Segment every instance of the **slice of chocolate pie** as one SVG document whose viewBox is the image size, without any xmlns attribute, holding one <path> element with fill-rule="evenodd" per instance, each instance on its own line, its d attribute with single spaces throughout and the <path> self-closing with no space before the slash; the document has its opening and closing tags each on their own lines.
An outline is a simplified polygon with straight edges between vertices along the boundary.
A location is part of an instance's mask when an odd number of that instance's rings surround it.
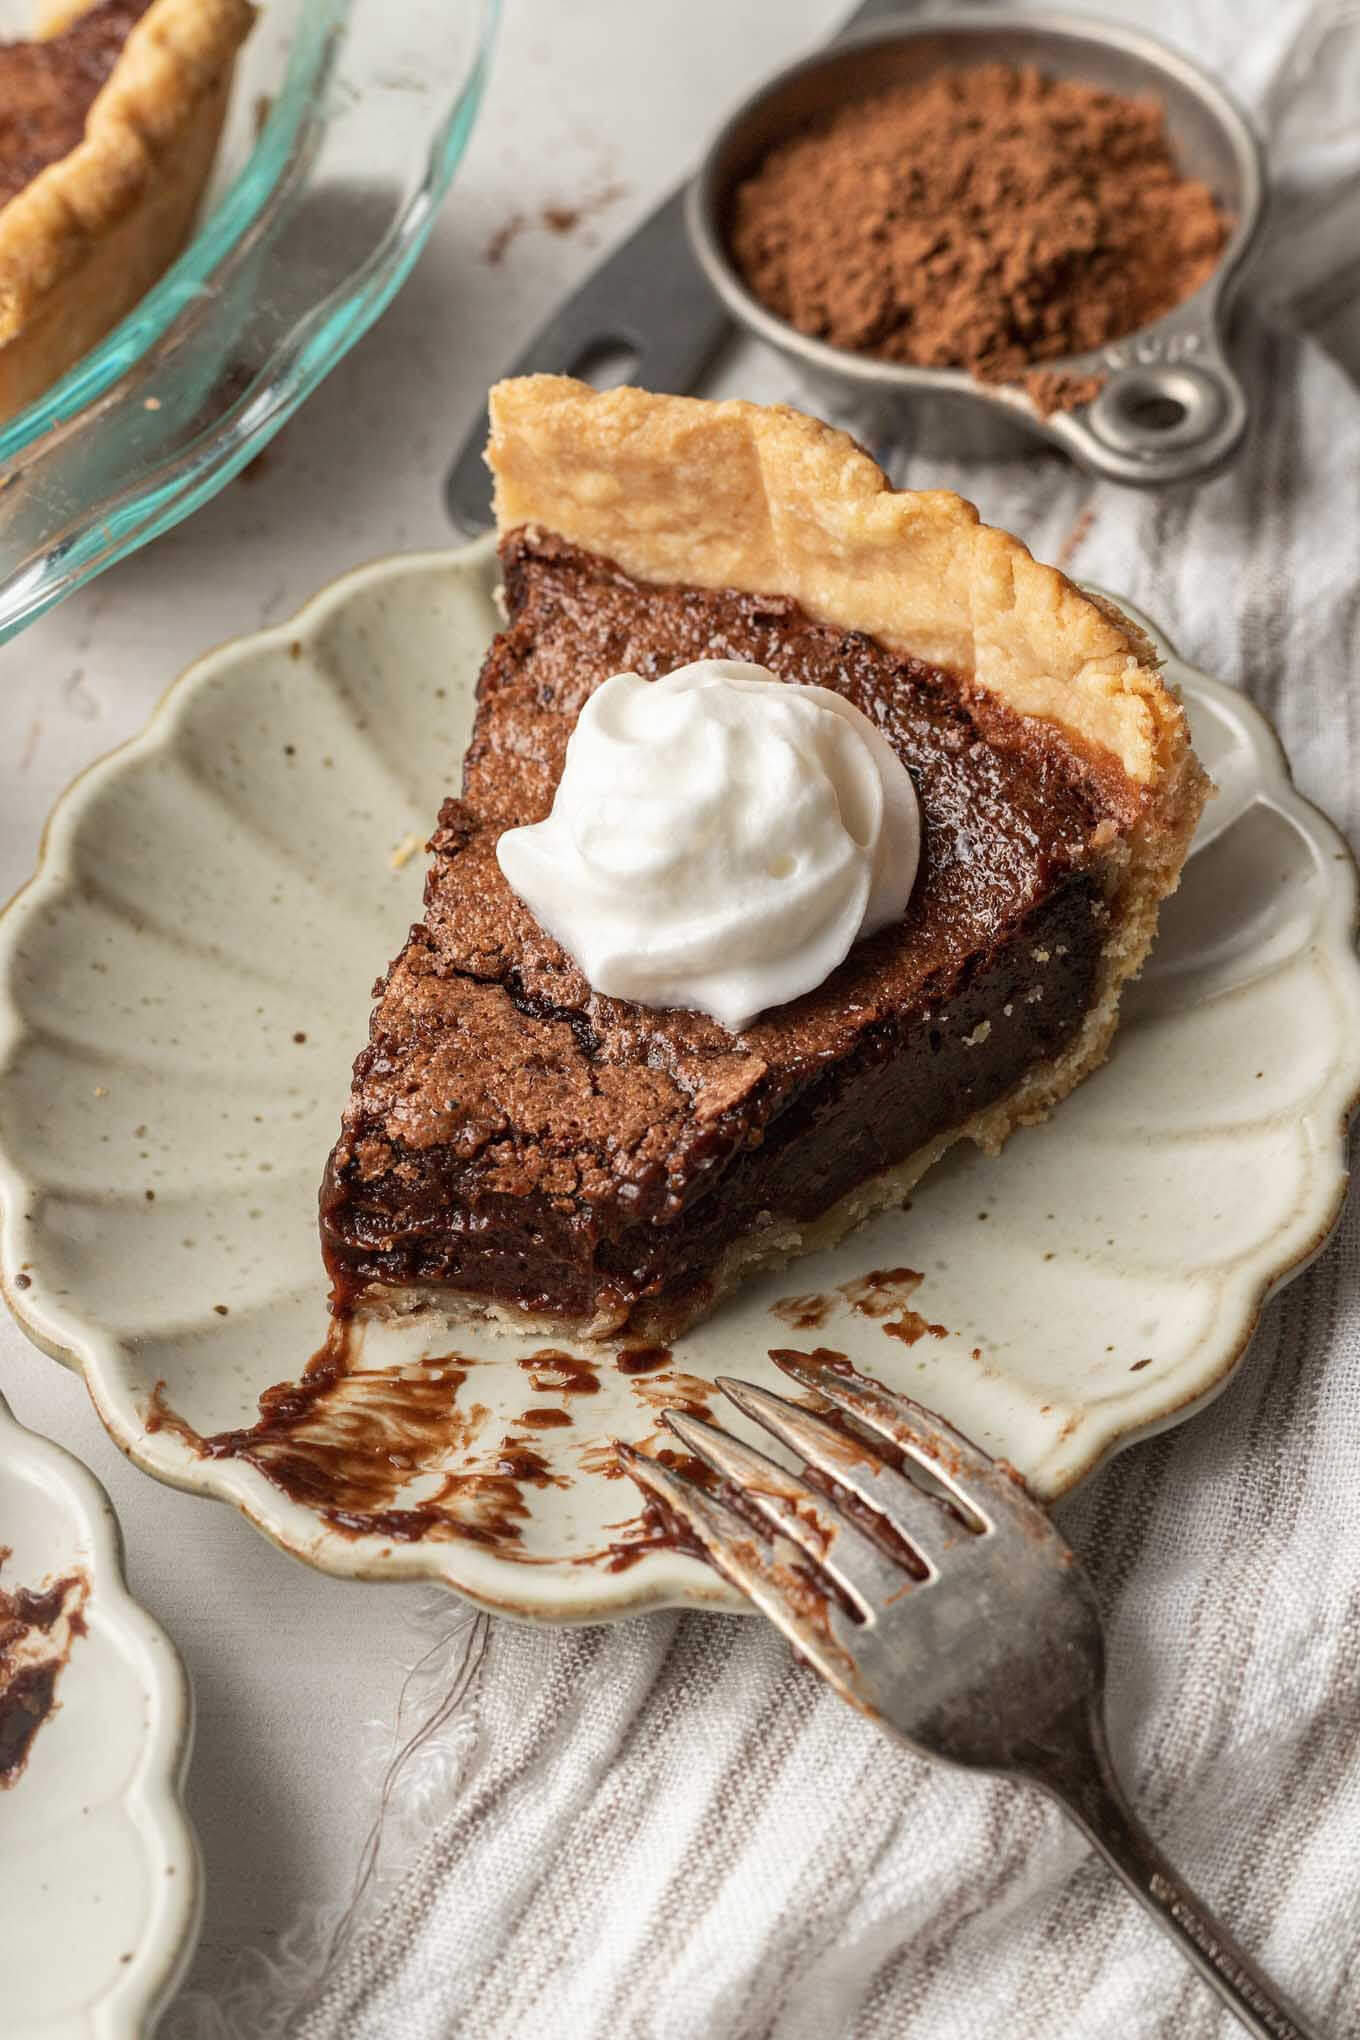
<svg viewBox="0 0 1360 2040">
<path fill-rule="evenodd" d="M 441 809 L 422 921 L 384 980 L 321 1195 L 322 1237 L 337 1310 L 437 1303 L 560 1335 L 673 1337 L 748 1272 L 821 1247 L 893 1202 L 959 1137 L 994 1150 L 1016 1126 L 1041 1119 L 1108 1051 L 1121 985 L 1145 960 L 1162 898 L 1175 886 L 1207 785 L 1147 640 L 1114 609 L 1085 595 L 953 495 L 898 493 L 848 437 L 789 410 L 589 389 L 565 379 L 534 376 L 492 392 L 492 445 L 508 623 L 484 662 L 462 792 Z M 661 677 L 715 659 L 832 693 L 859 710 L 910 772 L 920 810 L 920 863 L 905 911 L 854 944 L 823 980 L 732 1033 L 706 1012 L 604 995 L 510 886 L 496 854 L 502 834 L 550 815 L 581 708 L 614 675 Z M 624 764 L 599 803 L 642 837 L 654 821 L 620 751 Z M 738 885 L 731 925 L 758 951 L 763 938 Z M 645 724 L 653 695 L 633 680 L 627 714 Z M 674 713 L 670 683 L 654 695 L 656 718 Z M 799 861 L 780 853 L 761 883 Z M 664 822 L 691 826 L 683 799 Z M 677 741 L 677 775 L 695 762 Z"/>
</svg>

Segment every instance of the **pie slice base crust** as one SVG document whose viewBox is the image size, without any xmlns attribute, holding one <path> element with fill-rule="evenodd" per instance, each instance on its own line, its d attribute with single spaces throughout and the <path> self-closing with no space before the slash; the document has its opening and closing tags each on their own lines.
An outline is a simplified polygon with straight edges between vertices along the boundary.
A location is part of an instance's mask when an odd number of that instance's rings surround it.
<svg viewBox="0 0 1360 2040">
<path fill-rule="evenodd" d="M 1108 1052 L 1122 984 L 1146 956 L 1161 899 L 1175 885 L 1206 786 L 1143 636 L 949 496 L 896 494 L 853 442 L 795 413 L 614 391 L 602 396 L 556 378 L 531 378 L 494 393 L 492 460 L 497 471 L 510 623 L 487 657 L 461 797 L 442 810 L 425 915 L 384 983 L 322 1196 L 323 1238 L 339 1309 L 441 1308 L 555 1336 L 673 1338 L 746 1275 L 826 1245 L 906 1192 L 957 1138 L 995 1150 L 1015 1127 L 1041 1119 Z M 505 884 L 493 854 L 502 827 L 546 813 L 580 702 L 613 670 L 663 671 L 701 655 L 753 657 L 786 677 L 837 685 L 875 717 L 918 775 L 927 838 L 923 870 L 902 926 L 859 946 L 823 987 L 732 1038 L 707 1017 L 599 999 Z"/>
</svg>

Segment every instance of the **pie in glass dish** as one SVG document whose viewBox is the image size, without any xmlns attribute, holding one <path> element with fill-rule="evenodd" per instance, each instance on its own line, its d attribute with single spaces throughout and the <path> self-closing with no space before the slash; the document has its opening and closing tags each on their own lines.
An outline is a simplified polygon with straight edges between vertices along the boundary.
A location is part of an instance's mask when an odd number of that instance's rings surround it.
<svg viewBox="0 0 1360 2040">
<path fill-rule="evenodd" d="M 186 240 L 214 162 L 237 53 L 255 18 L 248 0 L 59 0 L 42 14 L 40 39 L 0 44 L 0 420 L 36 398 L 87 352 L 132 308 L 166 269 Z"/>
<path fill-rule="evenodd" d="M 1181 710 L 1143 633 L 947 492 L 897 492 L 852 439 L 797 412 L 528 377 L 493 390 L 490 415 L 506 624 L 485 657 L 461 789 L 439 812 L 422 920 L 383 980 L 320 1198 L 323 1246 L 338 1314 L 430 1305 L 570 1338 L 673 1340 L 747 1274 L 829 1245 L 870 1214 L 904 1201 L 921 1174 L 960 1138 L 995 1151 L 1015 1128 L 1043 1119 L 1108 1053 L 1123 983 L 1142 966 L 1207 792 Z M 581 707 L 614 674 L 660 677 L 710 658 L 753 662 L 781 681 L 828 687 L 863 711 L 910 772 L 920 810 L 920 863 L 904 915 L 856 944 L 823 982 L 733 1034 L 706 1013 L 600 995 L 508 883 L 496 856 L 501 833 L 549 813 Z"/>
</svg>

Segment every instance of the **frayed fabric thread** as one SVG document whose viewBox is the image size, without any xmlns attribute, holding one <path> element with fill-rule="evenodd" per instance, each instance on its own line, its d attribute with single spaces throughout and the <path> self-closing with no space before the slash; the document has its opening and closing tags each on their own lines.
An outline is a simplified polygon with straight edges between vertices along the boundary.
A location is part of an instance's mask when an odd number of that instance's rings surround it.
<svg viewBox="0 0 1360 2040">
<path fill-rule="evenodd" d="M 478 1732 L 474 1705 L 489 1638 L 490 1616 L 455 1605 L 451 1620 L 449 1596 L 441 1591 L 417 1606 L 412 1624 L 422 1636 L 434 1630 L 434 1637 L 406 1669 L 393 1724 L 374 1724 L 375 1736 L 365 1769 L 376 1787 L 377 1807 L 358 1859 L 350 1895 L 343 1904 L 304 1907 L 271 1953 L 257 1947 L 242 1951 L 220 1991 L 183 1990 L 158 2029 L 162 2040 L 283 2040 L 318 1999 L 359 1932 L 383 1909 L 438 1818 L 443 1818 L 454 1800 Z"/>
</svg>

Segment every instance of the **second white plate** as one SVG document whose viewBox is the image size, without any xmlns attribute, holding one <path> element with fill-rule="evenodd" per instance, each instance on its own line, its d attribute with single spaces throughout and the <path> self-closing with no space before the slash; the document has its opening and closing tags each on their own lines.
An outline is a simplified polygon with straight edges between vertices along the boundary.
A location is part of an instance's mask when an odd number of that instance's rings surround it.
<svg viewBox="0 0 1360 2040">
<path fill-rule="evenodd" d="M 368 1335 L 351 1375 L 318 1381 L 281 1433 L 231 1457 L 198 1441 L 253 1422 L 261 1391 L 300 1375 L 326 1328 L 314 1200 L 379 971 L 419 911 L 424 838 L 460 767 L 480 660 L 494 628 L 494 556 L 486 542 L 457 552 L 376 563 L 329 588 L 294 623 L 222 648 L 177 682 L 148 732 L 79 781 L 54 814 L 40 872 L 0 929 L 0 1182 L 5 1293 L 34 1340 L 82 1368 L 104 1420 L 127 1453 L 158 1478 L 233 1502 L 284 1547 L 329 1570 L 367 1577 L 434 1577 L 489 1605 L 548 1620 L 596 1620 L 668 1601 L 732 1602 L 721 1581 L 671 1550 L 619 1552 L 640 1535 L 637 1494 L 612 1465 L 609 1438 L 654 1436 L 665 1402 L 708 1403 L 715 1372 L 776 1381 L 770 1348 L 827 1346 L 932 1404 L 1054 1498 L 1119 1445 L 1188 1414 L 1222 1385 L 1245 1346 L 1264 1298 L 1324 1240 L 1345 1189 L 1343 1125 L 1360 1085 L 1360 975 L 1353 948 L 1355 869 L 1337 832 L 1293 791 L 1272 733 L 1242 696 L 1169 658 L 1219 793 L 1109 1063 L 1043 1127 L 1017 1135 L 998 1161 L 958 1150 L 924 1182 L 909 1214 L 888 1214 L 829 1253 L 748 1287 L 647 1373 L 543 1357 L 544 1342 L 444 1330 L 425 1320 Z M 908 1267 L 877 1305 L 857 1282 Z"/>
<path fill-rule="evenodd" d="M 197 1935 L 202 1900 L 198 1855 L 180 1797 L 190 1740 L 190 1697 L 184 1668 L 166 1634 L 128 1595 L 122 1572 L 121 1539 L 110 1502 L 95 1478 L 67 1452 L 19 1425 L 0 1396 L 0 1585 L 11 1593 L 69 1582 L 61 1616 L 32 1639 L 42 1661 L 65 1649 L 49 1712 L 27 1744 L 27 1759 L 0 1790 L 0 2032 L 12 2040 L 141 2040 L 182 1975 Z M 15 1646 L 10 1670 L 27 1647 L 26 1639 Z M 0 1707 L 8 1680 L 0 1669 Z M 63 1618 L 74 1611 L 76 1634 Z"/>
</svg>

